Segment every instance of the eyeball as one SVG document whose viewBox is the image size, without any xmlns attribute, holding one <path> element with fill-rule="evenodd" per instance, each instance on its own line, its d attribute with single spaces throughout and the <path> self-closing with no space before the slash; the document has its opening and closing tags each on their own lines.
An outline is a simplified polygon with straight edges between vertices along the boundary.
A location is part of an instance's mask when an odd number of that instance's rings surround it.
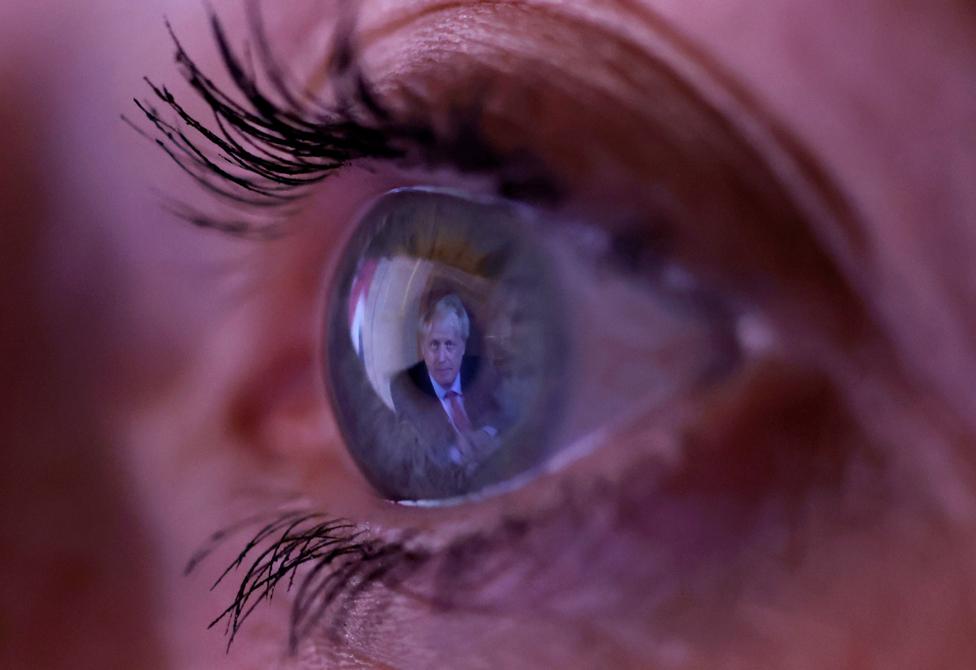
<svg viewBox="0 0 976 670">
<path fill-rule="evenodd" d="M 439 190 L 401 189 L 381 196 L 365 214 L 343 253 L 327 314 L 324 345 L 326 378 L 337 420 L 353 460 L 380 495 L 396 501 L 452 501 L 524 479 L 553 459 L 557 452 L 642 399 L 665 397 L 707 375 L 726 354 L 717 351 L 716 324 L 696 310 L 673 309 L 674 301 L 610 269 L 605 260 L 615 246 L 591 230 L 544 225 L 511 202 L 478 199 Z"/>
</svg>

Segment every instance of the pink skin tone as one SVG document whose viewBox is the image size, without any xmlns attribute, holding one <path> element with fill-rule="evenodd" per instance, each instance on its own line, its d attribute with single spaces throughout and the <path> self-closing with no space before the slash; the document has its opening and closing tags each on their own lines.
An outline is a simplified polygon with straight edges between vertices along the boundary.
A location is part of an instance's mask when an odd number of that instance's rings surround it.
<svg viewBox="0 0 976 670">
<path fill-rule="evenodd" d="M 453 383 L 459 372 L 465 349 L 465 342 L 460 333 L 457 317 L 452 314 L 433 319 L 429 332 L 424 335 L 422 346 L 423 357 L 430 375 L 439 384 L 445 388 L 449 388 Z"/>
<path fill-rule="evenodd" d="M 0 9 L 0 379 L 2 582 L 0 589 L 0 668 L 16 668 L 536 667 L 958 669 L 976 668 L 976 392 L 976 227 L 976 90 L 976 14 L 968 3 L 945 0 L 785 0 L 696 3 L 650 0 L 555 2 L 496 3 L 389 0 L 365 3 L 361 25 L 369 34 L 368 69 L 378 78 L 409 77 L 429 96 L 465 85 L 463 62 L 507 73 L 508 82 L 553 64 L 552 87 L 567 93 L 519 138 L 560 166 L 580 197 L 642 208 L 658 167 L 648 136 L 633 132 L 657 106 L 623 80 L 667 55 L 675 35 L 720 68 L 741 91 L 812 155 L 856 213 L 856 235 L 829 216 L 813 219 L 810 233 L 857 299 L 856 307 L 818 310 L 803 300 L 827 281 L 814 273 L 793 284 L 772 276 L 766 293 L 735 292 L 770 323 L 777 361 L 760 360 L 712 393 L 690 397 L 606 432 L 586 455 L 506 496 L 442 510 L 395 508 L 376 497 L 347 456 L 322 390 L 318 361 L 323 292 L 358 211 L 389 188 L 413 184 L 471 185 L 451 175 L 352 168 L 318 188 L 296 222 L 296 235 L 272 246 L 235 242 L 173 223 L 149 188 L 200 198 L 165 158 L 118 121 L 147 74 L 183 95 L 160 18 L 164 13 L 207 72 L 219 72 L 200 5 L 172 0 L 39 3 L 7 0 Z M 323 639 L 303 645 L 296 659 L 286 658 L 288 599 L 284 592 L 259 609 L 227 655 L 220 634 L 205 627 L 230 601 L 237 583 L 207 589 L 237 547 L 233 543 L 188 578 L 181 568 L 210 532 L 280 501 L 282 491 L 299 493 L 314 506 L 383 529 L 413 528 L 433 547 L 464 530 L 494 527 L 503 516 L 558 509 L 569 486 L 592 513 L 535 530 L 536 545 L 509 547 L 519 566 L 537 556 L 531 590 L 516 579 L 492 582 L 492 608 L 476 614 L 441 610 L 422 599 L 398 596 L 383 619 L 336 651 Z M 825 468 L 799 507 L 787 505 L 797 480 L 780 475 L 785 444 L 803 454 L 871 452 L 842 472 Z M 295 1 L 268 23 L 276 44 L 321 44 L 322 2 Z M 683 463 L 673 437 L 687 437 L 700 470 L 659 490 L 648 486 L 663 463 Z M 729 267 L 700 266 L 733 286 L 737 272 L 757 260 L 725 249 Z M 241 36 L 238 3 L 217 3 L 232 35 Z M 625 37 L 633 49 L 593 49 L 607 35 Z M 604 328 L 608 317 L 596 317 L 585 327 Z"/>
</svg>

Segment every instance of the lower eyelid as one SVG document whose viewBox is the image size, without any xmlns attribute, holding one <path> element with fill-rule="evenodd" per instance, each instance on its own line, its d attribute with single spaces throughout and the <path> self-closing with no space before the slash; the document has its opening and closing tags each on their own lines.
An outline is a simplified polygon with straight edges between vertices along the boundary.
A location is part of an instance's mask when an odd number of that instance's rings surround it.
<svg viewBox="0 0 976 670">
<path fill-rule="evenodd" d="M 818 373 L 779 364 L 766 364 L 707 404 L 710 408 L 685 435 L 681 455 L 671 462 L 634 451 L 624 435 L 618 436 L 613 456 L 617 466 L 596 475 L 591 464 L 581 463 L 563 478 L 572 482 L 556 487 L 557 475 L 529 486 L 523 491 L 468 510 L 391 510 L 386 516 L 394 528 L 427 527 L 429 531 L 381 530 L 387 524 L 360 526 L 350 531 L 385 539 L 376 548 L 396 556 L 387 570 L 379 562 L 374 585 L 361 584 L 337 601 L 331 614 L 328 610 L 318 624 L 332 638 L 342 640 L 346 626 L 381 625 L 383 620 L 361 621 L 379 601 L 394 599 L 425 609 L 507 617 L 523 612 L 543 612 L 564 598 L 579 598 L 579 611 L 560 609 L 562 616 L 592 616 L 611 599 L 624 598 L 640 584 L 641 593 L 667 592 L 680 584 L 686 586 L 722 565 L 738 563 L 735 557 L 755 550 L 754 542 L 767 543 L 762 552 L 779 560 L 803 560 L 803 511 L 810 495 L 843 497 L 845 471 L 854 459 L 867 464 L 876 485 L 860 494 L 875 500 L 868 512 L 856 505 L 852 510 L 876 515 L 883 504 L 882 459 L 871 452 L 832 384 Z M 785 533 L 782 544 L 768 546 L 769 532 L 778 527 Z M 633 557 L 635 551 L 644 557 L 639 565 L 617 566 L 621 557 Z M 579 589 L 604 589 L 603 595 L 591 604 Z M 637 440 L 647 450 L 646 433 Z M 585 570 L 586 587 L 578 580 Z"/>
<path fill-rule="evenodd" d="M 667 434 L 659 422 L 654 439 L 635 432 L 610 437 L 597 459 L 581 461 L 562 475 L 552 475 L 502 500 L 477 502 L 463 510 L 401 510 L 374 503 L 358 507 L 359 529 L 388 543 L 403 542 L 413 556 L 402 573 L 350 591 L 354 596 L 335 606 L 343 611 L 337 624 L 328 611 L 316 633 L 342 638 L 344 630 L 378 624 L 369 608 L 383 598 L 397 599 L 402 607 L 479 613 L 491 617 L 509 617 L 513 611 L 552 614 L 545 609 L 562 598 L 588 600 L 579 590 L 583 572 L 587 590 L 604 590 L 597 603 L 627 596 L 637 586 L 661 593 L 682 587 L 740 555 L 755 538 L 781 524 L 787 540 L 766 552 L 802 555 L 802 533 L 789 529 L 812 490 L 831 486 L 838 497 L 848 452 L 828 453 L 803 443 L 818 437 L 800 430 L 789 410 L 807 422 L 819 417 L 853 435 L 854 426 L 838 410 L 836 389 L 814 375 L 779 375 L 768 371 L 758 375 L 765 385 L 727 389 L 726 400 L 695 398 L 693 402 L 711 406 L 713 413 L 693 431 Z M 601 614 L 591 602 L 559 616 L 585 616 Z M 637 552 L 644 556 L 642 565 L 623 568 L 618 561 Z M 792 403 L 775 404 L 784 389 L 791 389 Z M 783 432 L 777 435 L 770 427 L 780 415 Z M 730 472 L 728 460 L 742 459 L 741 467 Z M 763 520 L 772 506 L 783 511 Z M 682 470 L 688 459 L 700 467 Z M 790 452 L 800 458 L 782 460 Z"/>
</svg>

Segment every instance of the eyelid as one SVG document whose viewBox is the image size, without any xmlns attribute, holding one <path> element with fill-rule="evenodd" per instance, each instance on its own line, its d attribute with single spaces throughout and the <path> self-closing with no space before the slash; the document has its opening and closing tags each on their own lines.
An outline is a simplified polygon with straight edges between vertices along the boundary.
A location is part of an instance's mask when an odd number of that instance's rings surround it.
<svg viewBox="0 0 976 670">
<path fill-rule="evenodd" d="M 451 88 L 450 79 L 476 81 L 496 75 L 513 80 L 535 74 L 543 88 L 567 86 L 576 78 L 582 86 L 572 91 L 585 97 L 595 94 L 607 101 L 612 114 L 635 113 L 642 124 L 656 110 L 687 127 L 694 115 L 685 115 L 666 94 L 669 86 L 720 116 L 723 124 L 748 141 L 763 157 L 781 182 L 790 186 L 794 199 L 800 201 L 810 219 L 838 218 L 837 243 L 856 251 L 864 249 L 864 240 L 848 204 L 811 153 L 761 101 L 710 55 L 707 44 L 694 41 L 648 4 L 626 0 L 555 7 L 547 3 L 529 1 L 506 3 L 422 3 L 417 10 L 390 18 L 381 10 L 370 25 L 368 16 L 362 22 L 360 42 L 379 53 L 369 52 L 370 72 L 381 89 L 386 79 L 392 91 L 416 72 L 421 83 L 410 91 L 414 95 L 428 95 L 433 84 Z M 403 46 L 394 49 L 384 40 L 392 38 Z M 521 29 L 525 39 L 512 38 L 513 32 Z M 533 126 L 532 131 L 545 133 L 548 128 Z M 465 46 L 463 52 L 455 47 L 459 39 Z M 418 34 L 412 42 L 408 37 L 411 31 Z M 543 116 L 536 107 L 534 119 Z M 423 58 L 415 57 L 414 50 L 423 53 Z M 580 73 L 594 71 L 590 78 Z"/>
</svg>

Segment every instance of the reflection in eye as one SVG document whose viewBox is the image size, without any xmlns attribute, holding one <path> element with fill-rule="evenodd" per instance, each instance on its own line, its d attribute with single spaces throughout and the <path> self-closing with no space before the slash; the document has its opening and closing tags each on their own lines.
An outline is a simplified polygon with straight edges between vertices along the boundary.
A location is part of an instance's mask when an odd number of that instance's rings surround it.
<svg viewBox="0 0 976 670">
<path fill-rule="evenodd" d="M 442 192 L 411 189 L 388 193 L 366 214 L 346 252 L 328 323 L 327 363 L 333 400 L 349 449 L 365 475 L 382 494 L 396 500 L 441 499 L 467 495 L 531 472 L 588 432 L 687 388 L 728 364 L 736 354 L 717 312 L 700 308 L 686 278 L 680 290 L 662 281 L 644 283 L 642 275 L 625 274 L 604 237 L 589 227 L 551 224 L 509 204 L 473 200 Z"/>
</svg>

